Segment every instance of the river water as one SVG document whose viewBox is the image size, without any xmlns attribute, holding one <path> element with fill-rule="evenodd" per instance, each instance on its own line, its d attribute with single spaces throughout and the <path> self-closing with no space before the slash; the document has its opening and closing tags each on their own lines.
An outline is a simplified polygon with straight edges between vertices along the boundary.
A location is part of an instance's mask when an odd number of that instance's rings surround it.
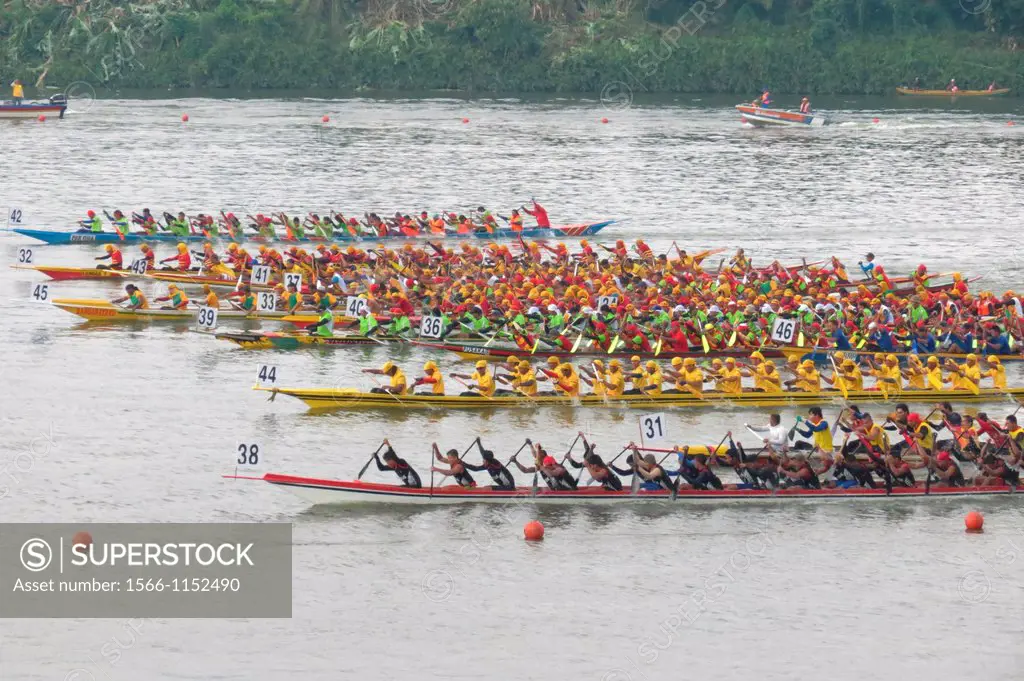
<svg viewBox="0 0 1024 681">
<path fill-rule="evenodd" d="M 1024 588 L 1018 563 L 1024 515 L 1014 499 L 913 503 L 656 506 L 649 508 L 451 508 L 420 510 L 316 509 L 268 485 L 227 481 L 240 443 L 259 443 L 267 471 L 351 478 L 384 436 L 423 471 L 429 442 L 462 449 L 476 436 L 505 458 L 528 436 L 558 450 L 584 429 L 610 454 L 638 435 L 635 413 L 560 409 L 508 413 L 366 412 L 309 417 L 297 402 L 250 391 L 260 365 L 276 366 L 279 385 L 370 386 L 359 370 L 391 359 L 386 350 L 357 348 L 330 352 L 254 353 L 173 326 L 83 327 L 72 316 L 28 298 L 38 274 L 0 269 L 3 482 L 2 519 L 17 522 L 281 521 L 294 523 L 294 614 L 291 620 L 7 620 L 0 624 L 0 678 L 21 680 L 280 679 L 545 679 L 810 678 L 1020 678 L 1024 662 L 1016 636 L 1024 609 Z M 8 156 L 0 168 L 0 205 L 19 208 L 30 225 L 65 229 L 88 209 L 405 211 L 514 207 L 535 195 L 559 223 L 618 218 L 607 239 L 645 237 L 657 248 L 745 247 L 759 264 L 837 254 L 852 266 L 870 249 L 890 272 L 905 273 L 918 264 L 984 276 L 978 284 L 999 292 L 1024 284 L 1019 243 L 1024 204 L 1024 122 L 1019 101 L 967 102 L 851 99 L 819 102 L 834 122 L 822 129 L 763 131 L 742 128 L 728 101 L 694 98 L 638 101 L 624 110 L 582 100 L 345 99 L 78 100 L 65 121 L 7 123 L 0 127 Z M 710 443 L 765 414 L 720 409 L 668 415 L 672 441 Z M 96 247 L 35 247 L 36 264 L 88 264 Z M 52 297 L 113 297 L 113 284 L 52 283 Z M 961 517 L 972 508 L 986 513 L 986 534 L 965 536 Z M 522 524 L 533 517 L 547 524 L 545 543 L 522 542 Z M 25 239 L 4 235 L 0 256 L 12 264 Z M 393 357 L 414 374 L 427 355 L 405 350 Z M 114 638 L 123 650 L 115 664 L 100 652 Z"/>
</svg>

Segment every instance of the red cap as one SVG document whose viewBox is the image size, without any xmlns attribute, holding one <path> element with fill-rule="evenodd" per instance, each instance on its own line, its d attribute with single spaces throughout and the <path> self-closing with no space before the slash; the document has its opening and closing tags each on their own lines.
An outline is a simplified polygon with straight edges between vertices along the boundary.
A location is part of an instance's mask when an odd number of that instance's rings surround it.
<svg viewBox="0 0 1024 681">
<path fill-rule="evenodd" d="M 940 451 L 936 458 L 939 461 L 945 462 L 950 460 L 950 454 L 946 451 Z"/>
<path fill-rule="evenodd" d="M 553 457 L 549 456 L 545 456 L 542 462 L 542 466 L 551 466 L 558 465 L 556 461 Z"/>
<path fill-rule="evenodd" d="M 908 424 L 921 424 L 921 418 L 918 413 L 910 413 L 907 418 Z"/>
</svg>

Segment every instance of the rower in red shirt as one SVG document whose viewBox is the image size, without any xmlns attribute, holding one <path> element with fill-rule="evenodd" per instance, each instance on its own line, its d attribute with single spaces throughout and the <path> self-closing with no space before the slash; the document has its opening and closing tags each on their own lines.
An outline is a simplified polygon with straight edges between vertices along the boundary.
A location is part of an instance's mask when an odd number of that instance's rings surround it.
<svg viewBox="0 0 1024 681">
<path fill-rule="evenodd" d="M 110 265 L 98 265 L 96 269 L 108 269 L 119 270 L 123 269 L 123 257 L 122 253 L 117 247 L 112 244 L 107 244 L 105 247 L 106 255 L 97 257 L 94 260 L 110 260 Z"/>
<path fill-rule="evenodd" d="M 142 244 L 140 248 L 142 256 L 145 261 L 147 266 L 147 270 L 155 268 L 155 253 L 151 247 L 147 244 Z"/>
<path fill-rule="evenodd" d="M 538 228 L 550 228 L 550 223 L 547 212 L 540 204 L 533 200 L 533 210 L 527 209 L 524 205 L 522 208 L 525 212 L 536 220 Z"/>
</svg>

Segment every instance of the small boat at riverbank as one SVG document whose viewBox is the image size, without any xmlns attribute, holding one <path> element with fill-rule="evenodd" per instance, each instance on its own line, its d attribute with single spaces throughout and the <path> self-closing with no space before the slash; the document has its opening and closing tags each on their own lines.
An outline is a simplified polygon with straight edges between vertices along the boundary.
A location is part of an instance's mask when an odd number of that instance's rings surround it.
<svg viewBox="0 0 1024 681">
<path fill-rule="evenodd" d="M 1005 95 L 1010 92 L 1010 88 L 1003 88 L 988 90 L 960 90 L 955 93 L 947 90 L 931 90 L 917 89 L 902 87 L 896 87 L 897 94 L 911 96 L 936 97 L 988 97 Z"/>
<path fill-rule="evenodd" d="M 417 488 L 355 480 L 346 481 L 268 473 L 262 476 L 226 475 L 227 479 L 262 481 L 287 490 L 315 505 L 361 503 L 434 505 L 461 503 L 512 503 L 567 504 L 590 503 L 617 504 L 636 502 L 692 502 L 753 501 L 854 500 L 908 498 L 933 498 L 1011 495 L 1015 488 L 1003 486 L 954 487 L 920 483 L 914 487 L 809 489 L 796 487 L 784 489 L 766 489 L 680 490 L 675 496 L 665 489 L 646 489 L 610 491 L 597 486 L 568 491 L 554 491 L 545 487 L 518 487 L 514 490 L 503 491 L 484 486 L 469 488 L 457 485 L 433 486 Z"/>
<path fill-rule="evenodd" d="M 779 127 L 783 126 L 810 127 L 816 127 L 823 126 L 826 121 L 823 115 L 817 114 L 805 114 L 796 112 L 758 107 L 747 104 L 742 104 L 735 107 L 740 112 L 742 121 L 756 127 Z"/>
<path fill-rule="evenodd" d="M 450 233 L 443 235 L 426 233 L 415 236 L 392 235 L 355 237 L 338 234 L 331 239 L 312 236 L 300 238 L 286 238 L 268 239 L 258 235 L 245 235 L 244 239 L 236 239 L 227 233 L 211 238 L 201 234 L 178 236 L 166 233 L 151 234 L 134 232 L 121 236 L 113 232 L 95 232 L 87 230 L 60 231 L 24 228 L 14 228 L 13 232 L 53 245 L 84 244 L 98 244 L 179 243 L 200 243 L 208 241 L 242 241 L 255 243 L 306 244 L 333 243 L 356 243 L 409 242 L 419 240 L 486 240 L 526 238 L 533 239 L 558 239 L 593 236 L 609 225 L 614 224 L 615 220 L 608 220 L 600 222 L 557 226 L 547 228 L 528 228 L 518 232 L 505 228 L 499 229 L 492 233 L 480 232 L 466 234 Z"/>
<path fill-rule="evenodd" d="M 67 108 L 67 98 L 62 94 L 55 94 L 45 101 L 25 102 L 16 105 L 11 101 L 0 101 L 0 119 L 24 119 L 37 118 L 42 115 L 47 116 L 54 115 L 62 119 Z"/>
</svg>

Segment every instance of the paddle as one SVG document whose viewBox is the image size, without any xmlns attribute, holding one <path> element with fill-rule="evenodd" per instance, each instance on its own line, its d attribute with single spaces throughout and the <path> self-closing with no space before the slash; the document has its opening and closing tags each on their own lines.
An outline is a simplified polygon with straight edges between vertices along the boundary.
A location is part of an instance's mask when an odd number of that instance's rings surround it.
<svg viewBox="0 0 1024 681">
<path fill-rule="evenodd" d="M 374 460 L 387 442 L 387 440 L 385 440 L 370 457 L 367 461 L 365 465 L 361 468 L 357 476 L 357 480 L 361 479 L 362 475 L 366 472 L 369 466 Z"/>
<path fill-rule="evenodd" d="M 848 399 L 848 390 L 846 386 L 846 381 L 844 376 L 840 374 L 839 370 L 836 364 L 832 353 L 828 353 L 828 356 L 833 368 L 834 376 L 834 383 L 838 383 L 840 389 L 843 396 L 844 400 Z"/>
</svg>

